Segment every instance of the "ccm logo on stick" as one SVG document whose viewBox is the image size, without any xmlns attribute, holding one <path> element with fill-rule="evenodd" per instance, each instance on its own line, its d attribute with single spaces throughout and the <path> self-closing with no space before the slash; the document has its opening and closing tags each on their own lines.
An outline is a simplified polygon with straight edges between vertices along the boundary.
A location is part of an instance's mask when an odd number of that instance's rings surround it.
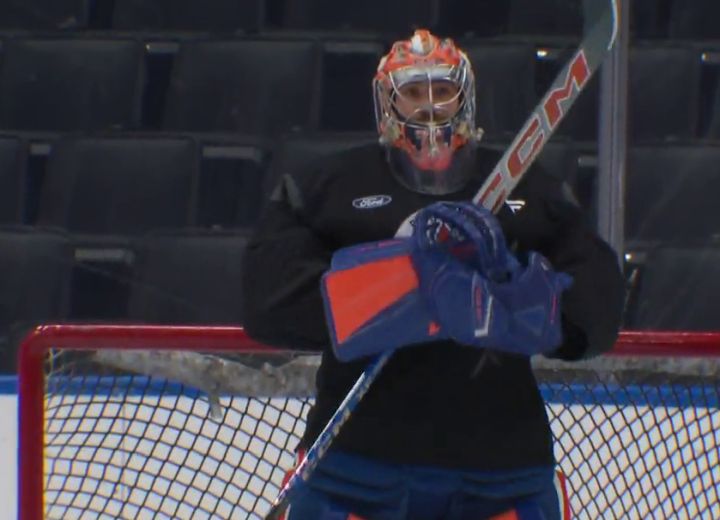
<svg viewBox="0 0 720 520">
<path fill-rule="evenodd" d="M 543 146 L 548 134 L 553 132 L 566 112 L 562 103 L 577 95 L 587 83 L 591 74 L 584 51 L 580 51 L 571 62 L 568 72 L 562 86 L 550 91 L 542 104 L 542 111 L 535 112 L 528 122 L 520 133 L 520 138 L 508 155 L 507 161 L 498 168 L 493 174 L 493 178 L 488 190 L 479 200 L 484 204 L 499 187 L 507 188 L 507 184 L 502 182 L 503 175 L 509 175 L 513 180 L 521 176 Z M 542 114 L 547 122 L 547 126 L 542 124 Z M 504 198 L 500 196 L 493 199 L 499 202 Z"/>
<path fill-rule="evenodd" d="M 393 199 L 388 195 L 375 195 L 352 200 L 352 205 L 357 209 L 372 209 L 384 206 L 390 203 Z"/>
</svg>

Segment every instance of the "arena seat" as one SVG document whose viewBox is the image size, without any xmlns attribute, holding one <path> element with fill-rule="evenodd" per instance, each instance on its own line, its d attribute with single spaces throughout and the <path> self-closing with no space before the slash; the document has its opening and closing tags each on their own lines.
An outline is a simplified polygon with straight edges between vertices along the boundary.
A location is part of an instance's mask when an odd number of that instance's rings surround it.
<svg viewBox="0 0 720 520">
<path fill-rule="evenodd" d="M 660 142 L 633 146 L 629 149 L 626 180 L 626 199 L 625 232 L 627 242 L 631 244 L 676 243 L 708 242 L 720 237 L 720 206 L 717 202 L 717 195 L 720 191 L 720 146 L 709 144 L 672 144 Z"/>
<path fill-rule="evenodd" d="M 129 297 L 128 314 L 130 319 L 137 322 L 172 324 L 238 324 L 242 322 L 240 297 L 242 293 L 241 286 L 242 259 L 247 241 L 247 234 L 235 232 L 201 231 L 184 231 L 173 233 L 151 233 L 139 239 L 136 244 L 137 255 L 134 275 Z"/>
<path fill-rule="evenodd" d="M 239 132 L 247 134 L 271 134 L 291 129 L 312 129 L 317 127 L 319 109 L 321 52 L 319 44 L 313 41 L 291 40 L 214 40 L 198 42 L 185 42 L 181 46 L 172 72 L 163 125 L 166 130 L 205 132 Z"/>
<path fill-rule="evenodd" d="M 582 3 L 573 1 L 561 0 L 511 0 L 508 18 L 508 30 L 509 34 L 528 35 L 579 36 L 583 31 Z"/>
<path fill-rule="evenodd" d="M 465 48 L 472 65 L 476 80 L 476 123 L 484 129 L 486 135 L 490 138 L 505 135 L 515 135 L 525 121 L 538 100 L 535 91 L 535 50 L 532 45 L 514 44 L 469 43 Z"/>
<path fill-rule="evenodd" d="M 215 0 L 208 2 L 200 2 L 196 0 L 115 0 L 112 18 L 112 28 L 118 30 L 147 31 L 199 31 L 216 33 L 221 32 L 257 32 L 260 28 L 263 15 L 263 2 L 259 0 Z"/>
<path fill-rule="evenodd" d="M 21 226 L 1 226 L 0 231 L 0 312 L 0 372 L 14 371 L 15 365 L 15 341 L 22 335 L 19 331 L 44 322 L 64 320 L 68 314 L 73 254 L 69 238 L 63 233 L 55 230 L 44 230 Z"/>
<path fill-rule="evenodd" d="M 720 27 L 717 22 L 720 17 L 720 4 L 715 0 L 673 0 L 670 14 L 669 37 L 675 39 L 704 40 L 720 38 Z"/>
<path fill-rule="evenodd" d="M 0 30 L 26 30 L 31 31 L 54 30 L 82 30 L 88 27 L 91 0 L 3 0 L 0 4 Z"/>
<path fill-rule="evenodd" d="M 161 227 L 175 228 L 193 225 L 200 156 L 199 147 L 193 139 L 178 137 L 128 137 L 66 137 L 55 142 L 49 157 L 46 176 L 41 195 L 38 220 L 40 224 L 60 227 L 77 234 L 136 235 Z"/>
<path fill-rule="evenodd" d="M 27 142 L 17 137 L 3 134 L 0 138 L 0 224 L 22 224 L 24 219 L 26 182 L 26 167 L 29 149 Z"/>
<path fill-rule="evenodd" d="M 140 124 L 143 82 L 143 47 L 140 42 L 128 39 L 103 39 L 55 38 L 39 39 L 11 38 L 5 42 L 0 70 L 0 127 L 7 129 L 35 131 L 77 131 L 136 128 Z"/>
<path fill-rule="evenodd" d="M 319 126 L 321 130 L 332 131 L 365 131 L 373 129 L 375 125 L 372 82 L 384 50 L 380 43 L 371 41 L 358 42 L 340 41 L 328 41 L 323 43 L 322 101 Z"/>
<path fill-rule="evenodd" d="M 698 247 L 685 247 L 663 246 L 649 251 L 641 271 L 638 287 L 636 309 L 632 325 L 636 329 L 700 331 L 716 330 L 720 321 L 720 306 L 715 304 L 720 287 L 720 246 Z"/>
<path fill-rule="evenodd" d="M 312 31 L 372 32 L 382 34 L 390 38 L 408 38 L 415 28 L 433 28 L 436 22 L 437 0 L 396 0 L 389 2 L 382 0 L 366 0 L 349 5 L 335 0 L 286 0 L 282 25 L 284 29 Z"/>
<path fill-rule="evenodd" d="M 628 136 L 631 141 L 671 138 L 676 139 L 686 139 L 696 137 L 698 124 L 701 68 L 700 53 L 691 47 L 658 45 L 631 46 L 629 58 L 628 125 Z M 597 139 L 599 99 L 599 85 L 600 75 L 595 75 L 558 130 L 559 134 L 583 141 L 593 141 Z M 557 59 L 556 70 L 564 65 L 566 56 Z M 667 107 L 671 102 L 673 106 L 672 110 L 663 109 L 659 107 Z"/>
</svg>

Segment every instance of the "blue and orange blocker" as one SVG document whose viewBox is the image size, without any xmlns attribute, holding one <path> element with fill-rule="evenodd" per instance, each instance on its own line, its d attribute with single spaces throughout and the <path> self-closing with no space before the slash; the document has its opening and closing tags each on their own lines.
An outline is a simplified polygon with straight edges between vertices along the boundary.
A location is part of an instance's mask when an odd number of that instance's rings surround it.
<svg viewBox="0 0 720 520">
<path fill-rule="evenodd" d="M 439 339 L 439 328 L 433 321 L 429 310 L 422 300 L 419 292 L 418 279 L 409 254 L 409 241 L 405 239 L 395 239 L 343 248 L 334 254 L 330 270 L 323 276 L 321 286 L 324 300 L 326 317 L 335 355 L 340 361 L 348 361 L 382 352 L 390 348 Z M 388 322 L 403 323 L 402 327 L 387 327 Z"/>
</svg>

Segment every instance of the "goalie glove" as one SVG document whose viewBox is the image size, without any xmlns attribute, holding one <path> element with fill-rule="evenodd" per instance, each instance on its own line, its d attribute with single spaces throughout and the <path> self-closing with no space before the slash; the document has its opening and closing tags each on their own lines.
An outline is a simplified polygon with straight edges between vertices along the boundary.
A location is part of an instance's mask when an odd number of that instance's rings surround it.
<svg viewBox="0 0 720 520">
<path fill-rule="evenodd" d="M 502 229 L 496 217 L 486 209 L 469 202 L 437 202 L 419 211 L 415 218 L 412 238 L 413 248 L 415 252 L 426 251 L 448 254 L 476 270 L 486 278 L 494 280 L 503 280 L 518 263 L 508 250 Z"/>
<path fill-rule="evenodd" d="M 323 277 L 321 285 L 330 337 L 336 357 L 342 361 L 349 361 L 388 350 L 448 338 L 430 315 L 430 309 L 419 290 L 417 275 L 409 254 L 416 237 L 365 243 L 338 250 L 333 255 L 330 269 Z M 492 214 L 470 203 L 459 204 L 435 203 L 422 213 L 422 231 L 427 248 L 434 244 L 443 255 L 454 255 L 495 277 L 505 276 L 507 262 L 514 259 L 509 257 L 500 225 Z"/>
<path fill-rule="evenodd" d="M 416 218 L 411 250 L 411 259 L 418 276 L 420 293 L 429 309 L 430 316 L 440 326 L 440 335 L 451 338 L 462 344 L 529 356 L 550 351 L 559 346 L 562 341 L 560 302 L 561 293 L 571 285 L 571 276 L 553 271 L 548 260 L 536 252 L 530 252 L 525 263 L 521 264 L 507 248 L 499 223 L 489 211 L 470 204 L 438 203 L 420 211 Z"/>
</svg>

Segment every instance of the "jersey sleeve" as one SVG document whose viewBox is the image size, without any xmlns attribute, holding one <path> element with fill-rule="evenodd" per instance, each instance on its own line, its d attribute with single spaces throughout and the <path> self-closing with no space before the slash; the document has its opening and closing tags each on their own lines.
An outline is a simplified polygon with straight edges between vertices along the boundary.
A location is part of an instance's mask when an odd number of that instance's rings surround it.
<svg viewBox="0 0 720 520">
<path fill-rule="evenodd" d="M 548 254 L 555 268 L 573 276 L 573 285 L 563 294 L 562 307 L 564 341 L 553 357 L 570 360 L 592 357 L 608 351 L 615 345 L 621 325 L 625 298 L 625 282 L 615 253 L 608 244 L 593 232 L 576 222 L 569 226 L 565 240 L 560 241 L 552 247 Z"/>
<path fill-rule="evenodd" d="M 303 217 L 304 200 L 298 184 L 290 175 L 285 175 L 280 180 L 264 210 L 249 241 L 243 263 L 243 313 L 244 327 L 250 336 L 265 343 L 298 350 L 323 350 L 330 342 L 325 321 L 320 285 L 321 275 L 328 269 L 332 252 L 325 246 Z"/>
<path fill-rule="evenodd" d="M 625 297 L 625 284 L 616 253 L 590 226 L 567 185 L 556 179 L 541 174 L 535 177 L 535 188 L 531 191 L 540 196 L 526 205 L 527 212 L 521 212 L 523 222 L 517 225 L 519 239 L 523 242 L 523 232 L 530 231 L 523 243 L 525 249 L 538 251 L 549 259 L 556 270 L 565 272 L 573 277 L 573 285 L 562 294 L 563 344 L 549 356 L 569 360 L 581 359 L 601 354 L 611 349 L 616 341 L 621 326 Z M 546 232 L 534 234 L 531 229 L 540 227 Z"/>
</svg>

